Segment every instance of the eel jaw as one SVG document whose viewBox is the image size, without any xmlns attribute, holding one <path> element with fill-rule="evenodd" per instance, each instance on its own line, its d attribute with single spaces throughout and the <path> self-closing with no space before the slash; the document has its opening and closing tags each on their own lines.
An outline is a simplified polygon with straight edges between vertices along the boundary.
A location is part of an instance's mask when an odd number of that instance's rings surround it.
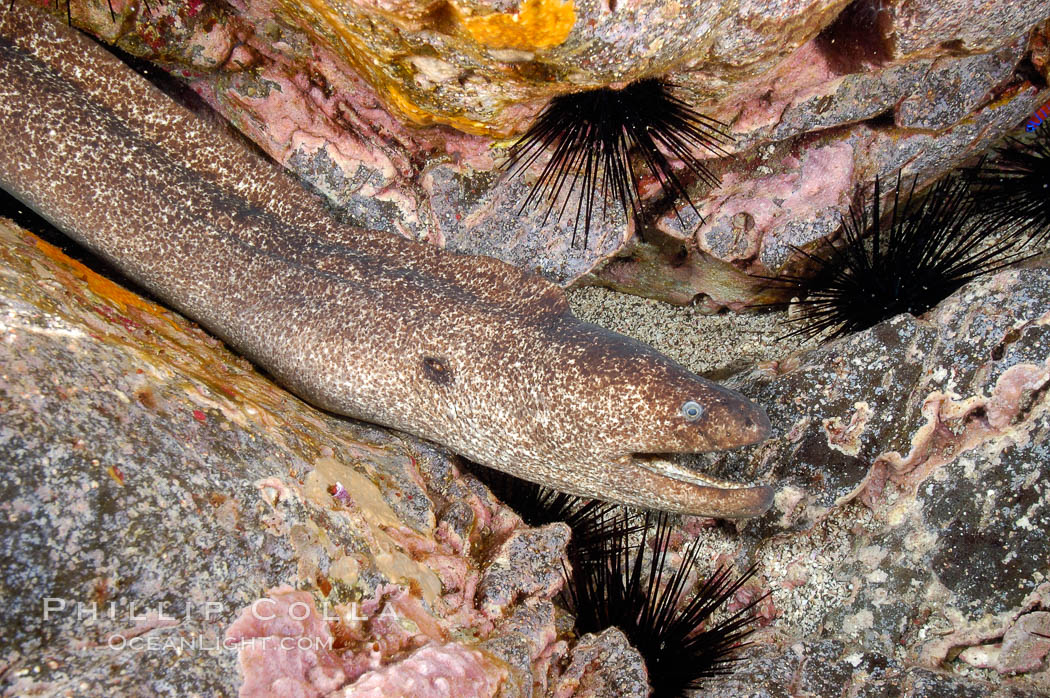
<svg viewBox="0 0 1050 698">
<path fill-rule="evenodd" d="M 678 465 L 659 455 L 645 454 L 631 454 L 629 469 L 638 486 L 661 492 L 666 503 L 659 508 L 691 514 L 719 518 L 744 518 L 761 516 L 772 506 L 774 494 L 773 487 L 744 485 L 712 477 Z"/>
</svg>

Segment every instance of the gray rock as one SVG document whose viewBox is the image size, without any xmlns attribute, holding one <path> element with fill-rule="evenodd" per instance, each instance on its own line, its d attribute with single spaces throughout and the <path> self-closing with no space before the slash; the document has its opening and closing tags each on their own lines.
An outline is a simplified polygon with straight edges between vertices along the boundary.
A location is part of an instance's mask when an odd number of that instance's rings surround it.
<svg viewBox="0 0 1050 698">
<path fill-rule="evenodd" d="M 837 640 L 827 639 L 811 642 L 781 643 L 777 648 L 766 647 L 747 652 L 747 672 L 735 672 L 730 678 L 713 681 L 704 694 L 713 698 L 787 698 L 795 696 L 853 696 L 860 698 L 946 698 L 961 696 L 969 698 L 1037 698 L 1046 694 L 1040 690 L 1000 686 L 978 679 L 963 677 L 932 669 L 905 666 L 888 656 Z"/>
<path fill-rule="evenodd" d="M 0 446 L 6 470 L 0 500 L 0 675 L 6 695 L 144 695 L 235 694 L 241 681 L 236 648 L 223 645 L 225 629 L 273 586 L 294 585 L 323 610 L 352 604 L 369 618 L 363 625 L 345 625 L 332 667 L 342 662 L 349 678 L 360 674 L 362 661 L 397 662 L 406 648 L 456 638 L 461 644 L 500 647 L 516 638 L 521 652 L 490 652 L 492 667 L 515 668 L 506 695 L 530 695 L 533 670 L 545 677 L 551 662 L 567 649 L 557 641 L 550 599 L 560 586 L 559 561 L 567 537 L 563 525 L 530 530 L 489 498 L 476 496 L 447 453 L 409 437 L 316 411 L 277 387 L 196 327 L 79 266 L 48 246 L 0 220 Z M 405 626 L 373 621 L 379 607 L 393 599 L 408 616 Z M 478 557 L 484 550 L 505 550 L 509 556 Z M 506 562 L 513 562 L 514 579 L 506 579 Z M 521 551 L 526 541 L 544 543 Z M 480 579 L 486 591 L 475 598 Z"/>
<path fill-rule="evenodd" d="M 801 642 L 796 659 L 815 652 L 812 694 L 857 695 L 881 695 L 874 673 L 857 670 L 863 655 L 883 656 L 898 676 L 884 686 L 904 686 L 903 695 L 1045 695 L 1050 689 L 1045 661 L 1048 648 L 1030 632 L 1050 608 L 1050 495 L 1048 489 L 1050 410 L 1046 389 L 1050 384 L 1050 269 L 1032 268 L 1009 271 L 969 284 L 921 319 L 902 315 L 865 331 L 739 376 L 732 385 L 767 407 L 774 429 L 773 439 L 748 451 L 703 458 L 718 475 L 778 485 L 774 508 L 765 518 L 742 525 L 738 534 L 700 529 L 713 547 L 755 560 L 772 595 L 778 643 Z M 793 655 L 785 649 L 773 662 L 767 688 L 750 695 L 779 695 L 773 685 L 796 672 L 779 665 Z M 760 666 L 748 661 L 738 680 L 745 683 Z M 860 649 L 850 651 L 826 644 L 830 639 Z"/>
<path fill-rule="evenodd" d="M 73 0 L 74 16 L 99 36 L 169 68 L 261 147 L 329 199 L 353 223 L 416 238 L 466 253 L 492 255 L 563 284 L 592 283 L 679 303 L 699 300 L 708 311 L 766 300 L 759 277 L 785 273 L 792 245 L 808 245 L 834 234 L 855 187 L 903 167 L 928 182 L 982 150 L 1022 121 L 1050 95 L 1032 70 L 1046 72 L 1046 28 L 1032 29 L 1050 15 L 1045 3 L 928 0 L 915 2 L 687 2 L 577 3 L 554 0 L 452 2 L 439 13 L 431 2 L 371 0 L 346 1 L 327 14 L 305 7 L 275 14 L 264 1 L 199 10 L 189 3 L 176 5 L 180 20 L 177 31 L 128 6 L 117 25 L 90 0 Z M 696 185 L 690 196 L 707 224 L 683 201 L 670 201 L 651 181 L 642 187 L 643 215 L 623 216 L 615 203 L 592 223 L 587 247 L 574 238 L 574 200 L 563 217 L 545 217 L 548 201 L 521 208 L 543 158 L 529 171 L 513 174 L 500 169 L 511 136 L 522 132 L 551 97 L 568 92 L 665 74 L 686 100 L 731 126 L 732 156 L 709 161 L 724 183 L 716 189 Z"/>
<path fill-rule="evenodd" d="M 578 698 L 600 698 L 616 696 L 624 698 L 645 698 L 649 693 L 646 670 L 642 658 L 619 629 L 610 628 L 600 633 L 584 635 L 571 653 L 569 664 L 550 694 L 559 698 L 574 696 Z"/>
<path fill-rule="evenodd" d="M 1007 82 L 1027 47 L 1027 37 L 1021 36 L 1010 44 L 994 52 L 961 58 L 937 58 L 918 83 L 918 88 L 897 104 L 895 110 L 895 124 L 900 127 L 917 129 L 940 130 L 951 126 L 972 112 L 991 94 L 993 89 Z"/>
<path fill-rule="evenodd" d="M 1001 37 L 1018 35 L 1026 32 L 1037 23 L 1046 19 L 1046 8 L 1036 3 L 1015 3 L 980 0 L 920 0 L 916 2 L 895 0 L 880 8 L 880 31 L 895 57 L 926 51 L 958 50 L 976 52 L 988 50 L 1001 44 Z"/>
</svg>

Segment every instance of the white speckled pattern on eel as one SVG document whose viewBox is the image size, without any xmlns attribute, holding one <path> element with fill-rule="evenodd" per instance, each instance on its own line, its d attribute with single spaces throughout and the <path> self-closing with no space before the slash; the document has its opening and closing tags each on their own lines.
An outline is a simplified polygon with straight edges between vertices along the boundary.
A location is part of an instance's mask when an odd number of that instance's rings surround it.
<svg viewBox="0 0 1050 698">
<path fill-rule="evenodd" d="M 333 412 L 396 428 L 437 442 L 477 462 L 563 491 L 649 508 L 725 517 L 759 516 L 771 506 L 772 490 L 715 481 L 665 461 L 656 455 L 732 448 L 765 439 L 770 429 L 764 411 L 736 393 L 702 379 L 643 344 L 574 318 L 559 287 L 495 259 L 456 255 L 387 234 L 336 223 L 319 200 L 273 164 L 217 126 L 181 107 L 91 41 L 28 6 L 0 12 L 0 184 L 82 243 L 113 262 L 128 275 L 261 366 L 303 399 Z"/>
</svg>

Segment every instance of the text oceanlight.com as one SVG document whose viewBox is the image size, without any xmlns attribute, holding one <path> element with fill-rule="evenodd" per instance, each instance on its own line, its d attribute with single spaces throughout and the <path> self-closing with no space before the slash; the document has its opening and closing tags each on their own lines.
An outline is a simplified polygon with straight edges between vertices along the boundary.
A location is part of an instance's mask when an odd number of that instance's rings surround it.
<svg viewBox="0 0 1050 698">
<path fill-rule="evenodd" d="M 177 615 L 168 608 L 168 601 L 151 606 L 111 603 L 102 607 L 96 602 L 71 601 L 60 597 L 45 597 L 42 606 L 42 616 L 45 621 L 74 622 L 93 625 L 105 619 L 120 623 L 127 623 L 134 627 L 110 634 L 103 644 L 113 650 L 160 651 L 276 650 L 331 650 L 334 638 L 274 636 L 220 639 L 215 637 L 197 636 L 157 635 L 149 632 L 178 626 L 187 621 L 214 622 L 228 618 L 227 608 L 222 602 L 208 601 L 194 605 L 187 603 L 183 612 Z M 255 619 L 264 623 L 280 618 L 303 622 L 313 617 L 325 622 L 360 622 L 375 618 L 389 618 L 398 621 L 397 612 L 388 604 L 379 613 L 369 616 L 361 615 L 357 602 L 339 605 L 336 610 L 325 600 L 318 606 L 301 601 L 284 604 L 269 598 L 260 598 L 245 610 Z"/>
<path fill-rule="evenodd" d="M 163 637 L 152 635 L 127 637 L 119 632 L 110 636 L 106 642 L 106 646 L 113 650 L 152 651 L 202 651 L 206 652 L 224 650 L 233 651 L 246 650 L 269 651 L 279 650 L 283 651 L 302 650 L 316 651 L 333 649 L 334 638 L 302 637 L 261 637 L 234 639 L 230 638 L 219 639 L 200 636 L 194 637 Z"/>
</svg>

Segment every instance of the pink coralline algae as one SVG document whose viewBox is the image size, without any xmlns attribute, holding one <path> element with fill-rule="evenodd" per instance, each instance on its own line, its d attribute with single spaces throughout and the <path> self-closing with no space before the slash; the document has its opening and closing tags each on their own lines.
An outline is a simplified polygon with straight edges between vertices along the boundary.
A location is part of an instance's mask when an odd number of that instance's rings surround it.
<svg viewBox="0 0 1050 698">
<path fill-rule="evenodd" d="M 443 645 L 431 645 L 420 649 L 394 665 L 387 666 L 367 674 L 337 695 L 347 698 L 391 698 L 397 696 L 416 696 L 422 698 L 470 698 L 495 695 L 506 676 L 507 670 L 485 656 L 482 652 L 469 649 L 457 643 L 450 643 Z"/>
<path fill-rule="evenodd" d="M 318 698 L 322 696 L 432 696 L 465 697 L 494 695 L 509 676 L 506 666 L 497 659 L 454 642 L 444 643 L 439 632 L 426 633 L 426 624 L 410 623 L 421 630 L 411 634 L 397 620 L 400 616 L 420 621 L 411 605 L 400 604 L 397 598 L 382 603 L 375 601 L 318 609 L 312 594 L 283 586 L 269 590 L 268 596 L 248 606 L 226 632 L 225 647 L 237 649 L 243 681 L 239 694 L 243 698 Z M 384 597 L 390 590 L 383 588 L 377 594 Z"/>
<path fill-rule="evenodd" d="M 341 658 L 333 650 L 334 638 L 328 623 L 323 619 L 309 593 L 283 586 L 270 590 L 268 598 L 258 600 L 242 612 L 226 632 L 226 646 L 239 648 L 239 663 L 244 680 L 240 690 L 241 698 L 269 696 L 313 698 L 335 691 L 348 681 Z"/>
</svg>

